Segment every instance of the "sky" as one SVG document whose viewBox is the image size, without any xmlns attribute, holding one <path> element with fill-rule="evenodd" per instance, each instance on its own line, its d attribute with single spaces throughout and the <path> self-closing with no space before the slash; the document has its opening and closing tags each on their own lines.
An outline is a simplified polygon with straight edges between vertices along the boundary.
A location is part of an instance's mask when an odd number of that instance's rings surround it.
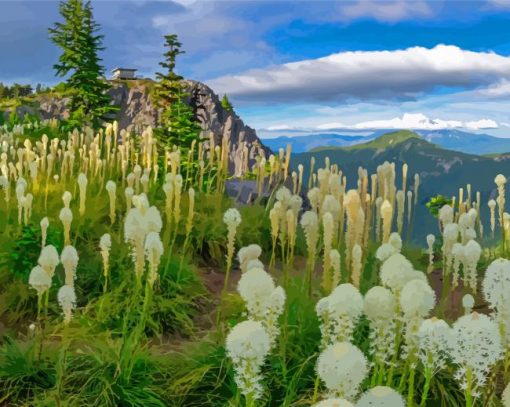
<svg viewBox="0 0 510 407">
<path fill-rule="evenodd" d="M 263 137 L 321 132 L 351 134 L 392 128 L 429 129 L 456 129 L 510 138 L 510 0 L 425 0 L 279 1 L 139 0 L 92 0 L 95 16 L 101 26 L 106 49 L 101 54 L 107 72 L 117 66 L 136 68 L 140 76 L 153 78 L 163 54 L 163 35 L 173 33 L 178 35 L 186 52 L 177 62 L 179 73 L 187 78 L 203 81 L 219 94 L 227 93 L 239 115 Z M 60 52 L 48 39 L 47 28 L 60 19 L 56 1 L 0 0 L 0 81 L 7 83 L 57 83 L 52 67 Z"/>
</svg>

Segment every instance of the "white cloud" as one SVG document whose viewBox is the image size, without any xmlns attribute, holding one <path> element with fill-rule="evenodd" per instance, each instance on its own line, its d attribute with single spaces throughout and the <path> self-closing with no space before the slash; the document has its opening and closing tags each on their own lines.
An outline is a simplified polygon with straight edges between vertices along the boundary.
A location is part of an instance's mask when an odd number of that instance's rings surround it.
<svg viewBox="0 0 510 407">
<path fill-rule="evenodd" d="M 510 81 L 504 79 L 486 88 L 478 90 L 474 92 L 476 96 L 477 95 L 486 97 L 491 98 L 504 98 L 510 96 Z"/>
<path fill-rule="evenodd" d="M 411 18 L 430 17 L 433 15 L 433 11 L 425 1 L 412 1 L 404 0 L 390 1 L 386 0 L 382 1 L 368 0 L 361 0 L 356 2 L 349 2 L 341 3 L 339 10 L 341 20 L 350 20 L 369 17 L 381 22 L 386 22 L 393 23 Z"/>
<path fill-rule="evenodd" d="M 318 131 L 356 131 L 373 130 L 396 129 L 425 130 L 462 129 L 474 131 L 488 129 L 499 129 L 498 123 L 491 119 L 483 119 L 471 121 L 432 119 L 421 113 L 404 113 L 402 117 L 397 117 L 388 119 L 364 121 L 353 124 L 347 124 L 336 122 L 327 122 L 311 127 L 305 127 L 301 128 L 284 124 L 274 125 L 261 130 L 268 131 L 297 130 L 313 132 Z"/>
<path fill-rule="evenodd" d="M 388 51 L 367 51 L 343 52 L 316 59 L 305 60 L 253 70 L 237 75 L 227 75 L 207 82 L 216 91 L 234 96 L 239 100 L 273 102 L 317 101 L 317 102 L 380 99 L 412 99 L 424 92 L 441 87 L 451 87 L 474 88 L 491 84 L 510 77 L 510 58 L 490 52 L 477 52 L 460 49 L 458 46 L 438 45 L 433 48 L 414 47 L 402 50 Z"/>
</svg>

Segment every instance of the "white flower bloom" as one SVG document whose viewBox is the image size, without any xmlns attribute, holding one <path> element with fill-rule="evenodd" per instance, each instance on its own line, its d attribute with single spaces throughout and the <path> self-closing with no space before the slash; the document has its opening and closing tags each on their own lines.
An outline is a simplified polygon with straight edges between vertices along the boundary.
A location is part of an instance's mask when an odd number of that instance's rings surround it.
<svg viewBox="0 0 510 407">
<path fill-rule="evenodd" d="M 53 245 L 46 245 L 41 251 L 38 261 L 38 263 L 50 277 L 53 277 L 54 273 L 56 267 L 60 262 L 58 253 L 56 249 Z"/>
<path fill-rule="evenodd" d="M 251 268 L 242 275 L 238 283 L 237 290 L 245 302 L 246 306 L 250 313 L 257 315 L 259 315 L 263 313 L 265 309 L 267 299 L 275 289 L 275 285 L 271 276 L 264 270 L 260 268 Z"/>
<path fill-rule="evenodd" d="M 389 243 L 384 243 L 377 249 L 376 253 L 376 257 L 379 261 L 384 262 L 393 255 L 401 252 L 395 248 L 395 246 L 388 242 Z"/>
<path fill-rule="evenodd" d="M 260 373 L 262 365 L 270 350 L 270 337 L 260 322 L 248 320 L 238 324 L 231 330 L 226 339 L 226 348 L 228 356 L 232 359 L 235 371 L 235 380 L 238 387 L 242 394 L 246 396 L 251 395 L 255 398 L 259 398 L 262 393 L 261 377 Z"/>
<path fill-rule="evenodd" d="M 316 312 L 321 322 L 322 346 L 326 346 L 336 342 L 346 341 L 350 341 L 352 336 L 353 330 L 363 311 L 363 298 L 357 288 L 350 283 L 338 285 L 330 295 L 319 300 L 316 306 Z"/>
<path fill-rule="evenodd" d="M 448 346 L 449 354 L 453 362 L 462 368 L 459 372 L 459 381 L 466 381 L 465 375 L 468 369 L 472 372 L 474 381 L 473 386 L 475 390 L 480 385 L 485 382 L 490 370 L 501 358 L 503 354 L 503 349 L 500 338 L 498 325 L 487 316 L 474 312 L 474 313 L 460 317 L 453 325 Z"/>
<path fill-rule="evenodd" d="M 381 265 L 380 278 L 383 285 L 391 289 L 395 293 L 399 293 L 403 286 L 409 281 L 411 277 L 415 278 L 417 276 L 413 274 L 414 269 L 412 264 L 401 254 L 398 253 L 391 256 Z"/>
<path fill-rule="evenodd" d="M 256 244 L 251 244 L 238 250 L 238 258 L 242 272 L 246 272 L 248 261 L 255 260 L 259 258 L 262 252 L 262 250 L 260 246 Z"/>
<path fill-rule="evenodd" d="M 248 261 L 246 266 L 246 270 L 250 270 L 252 268 L 259 268 L 264 269 L 264 264 L 258 259 L 255 259 Z"/>
<path fill-rule="evenodd" d="M 68 285 L 64 285 L 59 289 L 58 294 L 58 300 L 59 304 L 63 311 L 65 323 L 69 323 L 72 318 L 72 313 L 76 306 L 76 296 L 75 292 L 74 287 Z"/>
<path fill-rule="evenodd" d="M 349 400 L 355 397 L 361 383 L 365 378 L 368 372 L 367 360 L 361 351 L 355 346 L 348 342 L 342 342 L 329 345 L 319 356 L 317 363 L 317 373 L 327 388 L 329 397 L 342 397 Z"/>
<path fill-rule="evenodd" d="M 70 286 L 74 286 L 74 281 L 76 277 L 76 269 L 78 264 L 79 258 L 78 254 L 75 248 L 69 245 L 70 246 L 65 246 L 60 256 L 60 260 L 64 267 L 65 271 L 65 284 Z"/>
<path fill-rule="evenodd" d="M 384 386 L 377 386 L 371 389 L 370 389 L 363 394 L 356 404 L 356 407 L 405 407 L 406 404 L 402 396 L 392 388 Z"/>
<path fill-rule="evenodd" d="M 39 296 L 40 296 L 50 288 L 52 283 L 52 277 L 40 266 L 35 266 L 31 271 L 29 277 L 29 284 L 32 288 L 36 290 Z"/>
<path fill-rule="evenodd" d="M 473 307 L 474 307 L 475 301 L 474 297 L 470 294 L 467 294 L 463 296 L 462 300 L 462 304 L 466 315 L 471 314 Z"/>
<path fill-rule="evenodd" d="M 451 333 L 450 326 L 443 320 L 434 317 L 429 319 L 424 320 L 421 324 L 417 334 L 419 345 L 419 357 L 423 364 L 434 372 L 444 367 L 447 354 L 449 337 Z"/>
<path fill-rule="evenodd" d="M 405 315 L 411 318 L 425 318 L 434 307 L 436 298 L 435 293 L 428 283 L 421 280 L 416 279 L 408 282 L 402 289 L 400 297 L 400 305 Z"/>
<path fill-rule="evenodd" d="M 400 252 L 402 248 L 402 240 L 400 236 L 397 232 L 392 232 L 389 237 L 388 242 L 390 244 L 395 248 L 396 252 L 400 253 Z"/>
<path fill-rule="evenodd" d="M 395 296 L 389 289 L 379 286 L 375 286 L 368 290 L 364 298 L 364 312 L 370 321 L 383 320 L 391 320 L 395 314 Z"/>
</svg>

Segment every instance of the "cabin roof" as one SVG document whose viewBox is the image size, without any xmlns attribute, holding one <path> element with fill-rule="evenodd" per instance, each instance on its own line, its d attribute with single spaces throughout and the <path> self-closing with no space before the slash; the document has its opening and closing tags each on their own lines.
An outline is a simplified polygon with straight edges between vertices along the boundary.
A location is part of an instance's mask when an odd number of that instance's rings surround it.
<svg viewBox="0 0 510 407">
<path fill-rule="evenodd" d="M 131 72 L 137 71 L 137 69 L 129 68 L 115 67 L 117 68 L 112 69 L 112 72 L 121 71 L 133 71 Z"/>
</svg>

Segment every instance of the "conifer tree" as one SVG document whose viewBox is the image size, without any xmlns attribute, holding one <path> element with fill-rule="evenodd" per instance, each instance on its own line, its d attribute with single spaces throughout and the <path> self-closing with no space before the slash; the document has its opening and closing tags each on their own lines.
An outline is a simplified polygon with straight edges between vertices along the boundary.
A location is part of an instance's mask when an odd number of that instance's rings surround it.
<svg viewBox="0 0 510 407">
<path fill-rule="evenodd" d="M 155 87 L 154 94 L 156 104 L 164 110 L 160 118 L 161 132 L 161 138 L 164 143 L 168 145 L 174 144 L 178 145 L 183 149 L 189 148 L 194 140 L 198 140 L 201 129 L 195 118 L 193 108 L 185 101 L 190 99 L 190 95 L 186 90 L 186 86 L 183 82 L 183 77 L 177 74 L 175 70 L 177 56 L 183 54 L 182 45 L 179 41 L 177 35 L 174 34 L 165 36 L 165 46 L 168 50 L 164 53 L 165 61 L 160 63 L 161 67 L 166 68 L 166 73 L 157 73 L 156 76 L 158 82 Z"/>
<path fill-rule="evenodd" d="M 63 77 L 69 75 L 66 85 L 71 90 L 71 103 L 70 107 L 72 120 L 77 122 L 84 121 L 96 123 L 106 115 L 116 110 L 111 104 L 110 98 L 106 93 L 110 87 L 104 79 L 104 70 L 98 52 L 105 49 L 102 45 L 103 35 L 99 34 L 100 25 L 94 21 L 92 7 L 90 1 L 76 0 L 67 0 L 60 3 L 59 10 L 64 22 L 57 22 L 49 30 L 50 38 L 62 51 L 58 61 L 54 66 L 57 76 Z"/>
<path fill-rule="evenodd" d="M 225 93 L 222 98 L 221 103 L 222 107 L 228 112 L 233 112 L 233 106 L 230 101 L 227 95 Z"/>
</svg>

